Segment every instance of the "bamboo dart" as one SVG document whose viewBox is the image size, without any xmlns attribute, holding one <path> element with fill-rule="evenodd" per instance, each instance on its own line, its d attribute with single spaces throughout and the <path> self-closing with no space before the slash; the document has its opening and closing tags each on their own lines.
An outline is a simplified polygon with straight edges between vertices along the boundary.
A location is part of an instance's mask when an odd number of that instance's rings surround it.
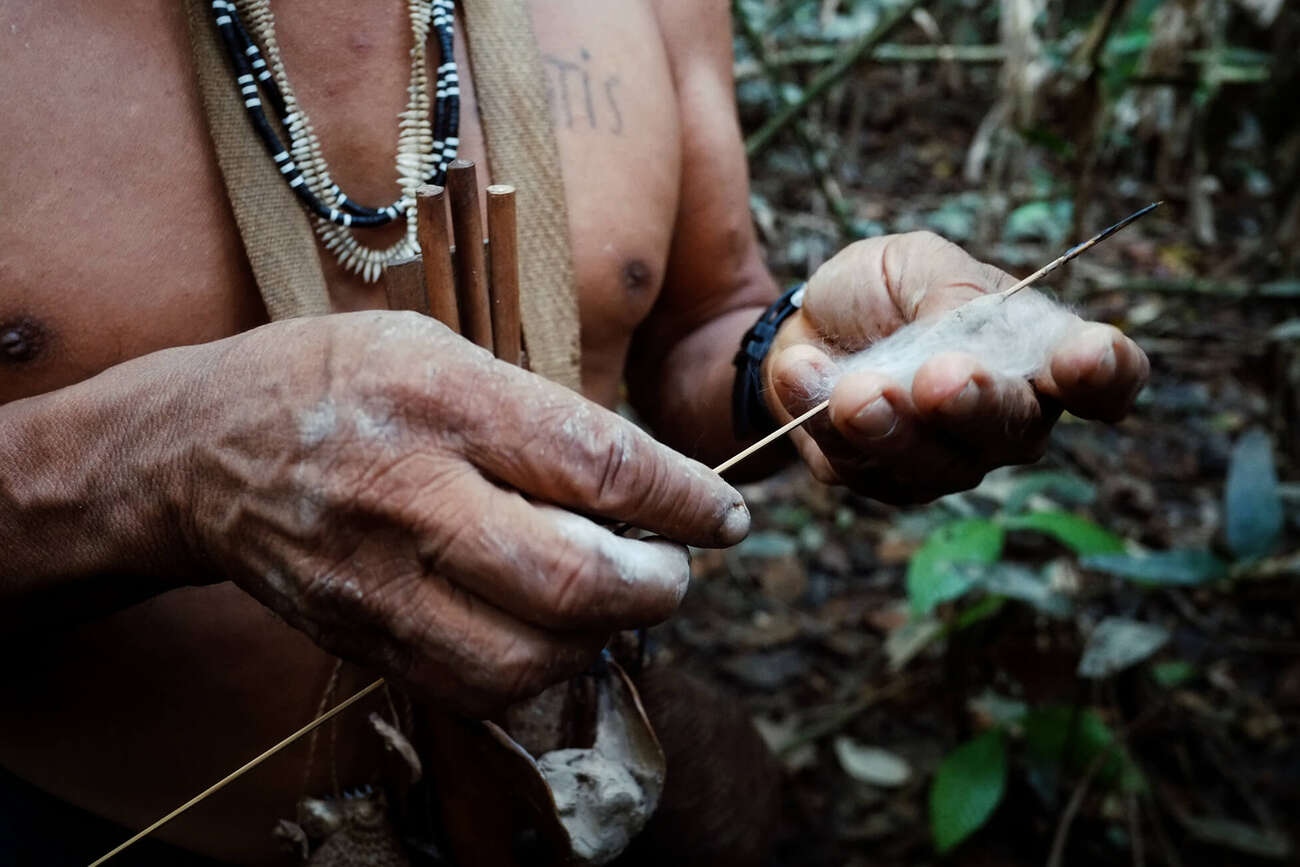
<svg viewBox="0 0 1300 867">
<path fill-rule="evenodd" d="M 458 159 L 452 162 L 447 171 L 447 188 L 451 209 L 451 217 L 455 243 L 455 269 L 457 301 L 461 317 L 461 332 L 474 343 L 489 350 L 493 348 L 491 315 L 489 310 L 483 228 L 475 164 L 471 161 Z"/>
<path fill-rule="evenodd" d="M 1148 205 L 1100 232 L 1088 240 L 1074 246 L 1057 259 L 1000 293 L 1004 299 L 1009 297 L 1105 240 L 1138 219 L 1144 216 L 1163 204 L 1163 199 Z"/>
<path fill-rule="evenodd" d="M 1133 213 L 1089 239 L 1071 248 L 1055 260 L 998 294 L 1005 300 L 1098 244 L 1152 211 L 1164 202 L 1157 201 Z M 811 419 L 828 408 L 830 400 L 818 404 L 714 468 L 714 472 L 721 474 L 763 448 Z"/>
<path fill-rule="evenodd" d="M 269 758 L 384 684 L 384 679 L 380 678 L 204 791 L 144 829 L 119 846 L 90 864 L 89 867 L 96 867 L 154 831 Z M 1156 202 L 1134 213 L 1088 240 L 1069 249 L 1065 254 L 999 294 L 1006 298 L 1035 282 L 1061 265 L 1081 254 L 1156 208 L 1162 202 Z M 829 406 L 829 399 L 811 408 L 730 458 L 713 468 L 713 472 L 721 474 L 784 435 L 815 417 Z M 473 245 L 481 251 L 481 243 Z"/>
<path fill-rule="evenodd" d="M 417 233 L 423 263 L 427 303 L 424 311 L 459 334 L 460 320 L 456 296 L 454 273 L 452 267 L 444 188 L 432 185 L 422 185 L 416 189 Z"/>
<path fill-rule="evenodd" d="M 494 353 L 497 357 L 516 365 L 520 363 L 522 350 L 515 194 L 515 187 L 506 185 L 492 185 L 487 188 L 488 249 L 490 265 L 489 293 Z"/>
<path fill-rule="evenodd" d="M 425 282 L 425 270 L 421 257 L 415 256 L 385 265 L 384 271 L 385 287 L 389 310 L 412 310 L 428 315 L 430 311 Z"/>
<path fill-rule="evenodd" d="M 88 867 L 97 867 L 199 803 L 260 764 L 379 688 L 385 681 L 381 678 L 349 697 L 289 736 L 161 818 L 91 863 Z"/>
</svg>

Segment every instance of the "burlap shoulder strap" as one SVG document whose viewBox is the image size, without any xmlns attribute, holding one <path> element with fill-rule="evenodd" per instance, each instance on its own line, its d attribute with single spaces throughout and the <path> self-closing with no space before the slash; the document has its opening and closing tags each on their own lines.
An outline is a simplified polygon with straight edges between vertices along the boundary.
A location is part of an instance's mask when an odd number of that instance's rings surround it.
<svg viewBox="0 0 1300 867">
<path fill-rule="evenodd" d="M 249 120 L 230 75 L 215 26 L 209 14 L 210 0 L 186 0 L 187 23 L 199 87 L 218 161 L 235 218 L 257 284 L 271 319 L 329 313 L 330 304 L 311 226 L 301 206 L 266 153 Z"/>
<path fill-rule="evenodd" d="M 464 0 L 464 16 L 480 116 L 494 179 L 517 187 L 522 326 L 532 370 L 574 389 L 580 389 L 579 317 L 568 234 L 568 220 L 558 151 L 546 96 L 544 74 L 525 0 Z M 221 171 L 255 279 L 272 319 L 329 313 L 330 305 L 313 234 L 305 213 L 263 150 L 233 86 L 208 8 L 210 0 L 186 0 L 188 26 L 201 94 Z"/>
<path fill-rule="evenodd" d="M 546 95 L 544 71 L 525 0 L 464 0 L 463 7 L 477 99 L 493 177 L 516 187 L 519 216 L 518 252 L 521 280 L 521 317 L 531 370 L 572 388 L 580 389 L 579 317 L 568 233 L 568 221 L 558 149 Z"/>
</svg>

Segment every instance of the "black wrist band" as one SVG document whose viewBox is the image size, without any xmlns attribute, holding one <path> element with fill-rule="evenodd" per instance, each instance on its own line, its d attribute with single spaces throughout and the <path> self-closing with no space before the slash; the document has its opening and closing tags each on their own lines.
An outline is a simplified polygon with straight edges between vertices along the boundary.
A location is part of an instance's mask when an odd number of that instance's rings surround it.
<svg viewBox="0 0 1300 867">
<path fill-rule="evenodd" d="M 733 427 L 736 438 L 741 442 L 775 430 L 776 422 L 768 410 L 762 396 L 761 365 L 772 345 L 780 325 L 802 306 L 804 285 L 800 284 L 786 291 L 764 312 L 742 338 L 741 347 L 734 360 L 736 371 L 732 399 Z"/>
</svg>

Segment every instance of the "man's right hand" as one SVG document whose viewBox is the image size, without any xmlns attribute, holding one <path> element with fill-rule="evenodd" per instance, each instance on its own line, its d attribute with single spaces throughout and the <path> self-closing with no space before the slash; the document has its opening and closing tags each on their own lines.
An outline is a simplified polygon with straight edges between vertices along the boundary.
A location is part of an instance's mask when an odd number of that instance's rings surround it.
<svg viewBox="0 0 1300 867">
<path fill-rule="evenodd" d="M 612 631 L 659 622 L 674 610 L 686 590 L 690 569 L 684 543 L 700 546 L 732 545 L 746 534 L 750 517 L 738 493 L 701 465 L 659 444 L 626 420 L 552 383 L 493 359 L 432 320 L 410 313 L 370 312 L 272 324 L 196 350 L 210 354 L 206 371 L 192 393 L 196 411 L 179 432 L 186 448 L 187 557 L 204 580 L 232 580 L 330 651 L 377 668 L 412 688 L 467 713 L 482 714 L 580 671 L 591 663 Z M 621 538 L 580 513 L 640 527 L 667 538 L 642 541 Z"/>
</svg>

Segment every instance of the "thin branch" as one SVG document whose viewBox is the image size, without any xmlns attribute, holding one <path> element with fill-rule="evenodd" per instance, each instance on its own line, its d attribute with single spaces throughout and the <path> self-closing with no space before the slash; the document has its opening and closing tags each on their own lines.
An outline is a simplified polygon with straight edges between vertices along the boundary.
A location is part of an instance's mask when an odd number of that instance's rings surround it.
<svg viewBox="0 0 1300 867">
<path fill-rule="evenodd" d="M 932 674 L 899 678 L 880 688 L 869 688 L 856 700 L 840 709 L 827 720 L 810 726 L 779 747 L 778 752 L 781 756 L 787 756 L 802 747 L 841 730 L 850 722 L 869 708 L 901 695 L 913 687 L 935 679 Z"/>
<path fill-rule="evenodd" d="M 1105 762 L 1113 756 L 1117 743 L 1112 743 L 1096 755 L 1090 764 L 1084 776 L 1075 788 L 1059 820 L 1047 862 L 1047 867 L 1062 867 L 1065 846 L 1071 826 L 1079 811 L 1092 781 Z"/>
<path fill-rule="evenodd" d="M 819 149 L 814 145 L 802 119 L 796 118 L 792 125 L 792 130 L 807 159 L 810 171 L 828 205 L 842 236 L 853 238 L 857 235 L 849 208 L 833 186 L 831 180 L 822 168 Z M 773 96 L 784 105 L 791 104 L 783 87 L 784 82 L 779 73 L 769 62 L 768 53 L 761 36 L 746 12 L 742 0 L 733 0 L 733 16 L 751 53 L 763 71 Z"/>
<path fill-rule="evenodd" d="M 785 107 L 746 140 L 746 154 L 752 158 L 767 148 L 773 139 L 800 115 L 810 105 L 819 100 L 860 62 L 872 49 L 886 38 L 919 4 L 919 0 L 905 0 L 902 4 L 887 12 L 875 28 L 855 43 L 811 82 L 799 99 Z"/>
<path fill-rule="evenodd" d="M 784 4 L 779 7 L 764 19 L 764 28 L 770 31 L 784 24 L 800 10 L 808 4 L 808 0 L 786 0 Z"/>
<path fill-rule="evenodd" d="M 1125 79 L 1129 86 L 1173 85 L 1192 88 L 1208 77 L 1220 83 L 1261 83 L 1270 80 L 1269 55 L 1256 52 L 1246 53 L 1239 48 L 1231 56 L 1231 61 L 1204 49 L 1188 52 L 1187 74 L 1133 74 Z M 929 63 L 995 64 L 1005 61 L 1005 48 L 999 44 L 959 44 L 919 45 L 882 42 L 871 51 L 867 59 L 874 63 Z M 768 58 L 770 65 L 777 69 L 794 66 L 819 66 L 832 62 L 840 53 L 839 43 L 802 45 L 770 52 Z M 762 75 L 763 71 L 757 62 L 746 60 L 735 63 L 734 74 L 737 80 L 746 80 Z M 1099 68 L 1112 69 L 1112 63 L 1104 55 L 1098 59 Z"/>
</svg>

